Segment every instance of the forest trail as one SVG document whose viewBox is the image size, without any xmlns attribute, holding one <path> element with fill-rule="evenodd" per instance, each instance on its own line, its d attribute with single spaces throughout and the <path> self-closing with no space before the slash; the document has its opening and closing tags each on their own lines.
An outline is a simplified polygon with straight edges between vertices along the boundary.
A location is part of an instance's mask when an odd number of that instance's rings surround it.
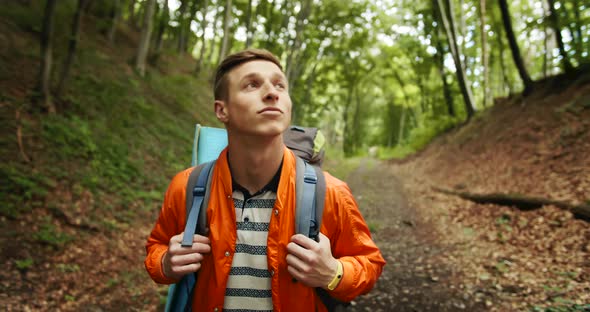
<svg viewBox="0 0 590 312">
<path fill-rule="evenodd" d="M 351 306 L 350 311 L 452 311 L 464 309 L 482 311 L 485 307 L 483 302 L 478 303 L 458 289 L 461 271 L 450 263 L 440 262 L 439 255 L 453 252 L 458 247 L 446 244 L 438 238 L 446 233 L 437 233 L 436 218 L 423 218 L 429 211 L 421 211 L 409 202 L 404 183 L 387 163 L 365 157 L 357 169 L 349 175 L 348 182 L 363 214 L 372 231 L 373 238 L 380 249 L 387 262 L 383 272 L 374 289 L 368 294 L 357 299 Z"/>
</svg>

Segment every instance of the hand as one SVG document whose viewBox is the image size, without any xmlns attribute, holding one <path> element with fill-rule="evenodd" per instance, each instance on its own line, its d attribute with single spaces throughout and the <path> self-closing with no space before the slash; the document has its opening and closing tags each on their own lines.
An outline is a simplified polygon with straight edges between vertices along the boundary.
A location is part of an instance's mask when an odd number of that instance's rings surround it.
<svg viewBox="0 0 590 312">
<path fill-rule="evenodd" d="M 186 274 L 193 273 L 199 270 L 201 266 L 201 262 L 204 258 L 203 254 L 209 253 L 211 249 L 209 240 L 206 236 L 196 235 L 193 236 L 193 243 L 191 247 L 184 247 L 180 245 L 183 237 L 183 232 L 171 238 L 169 243 L 169 247 L 162 260 L 162 266 L 164 274 L 166 277 L 174 279 L 179 279 Z"/>
<path fill-rule="evenodd" d="M 297 234 L 291 237 L 291 241 L 287 246 L 287 250 L 288 254 L 286 258 L 288 266 L 288 272 L 296 279 L 309 287 L 319 287 L 326 288 L 328 284 L 332 281 L 337 272 L 338 262 L 331 254 L 330 241 L 326 236 L 321 233 L 319 235 L 319 243 L 301 234 Z"/>
</svg>

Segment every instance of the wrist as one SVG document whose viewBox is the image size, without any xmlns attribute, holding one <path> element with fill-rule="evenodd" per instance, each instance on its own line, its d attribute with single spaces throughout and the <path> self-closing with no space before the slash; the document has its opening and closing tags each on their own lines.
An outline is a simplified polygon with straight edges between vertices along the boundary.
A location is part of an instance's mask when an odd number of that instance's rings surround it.
<svg viewBox="0 0 590 312">
<path fill-rule="evenodd" d="M 338 260 L 336 260 L 337 264 L 336 272 L 334 276 L 331 281 L 327 284 L 325 288 L 329 290 L 333 290 L 337 287 L 341 280 L 343 276 L 343 267 L 342 263 Z"/>
</svg>

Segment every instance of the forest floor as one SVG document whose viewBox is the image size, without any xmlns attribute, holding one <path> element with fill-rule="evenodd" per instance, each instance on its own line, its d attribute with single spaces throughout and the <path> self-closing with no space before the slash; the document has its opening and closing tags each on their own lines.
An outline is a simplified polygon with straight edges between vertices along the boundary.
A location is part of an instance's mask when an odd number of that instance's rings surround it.
<svg viewBox="0 0 590 312">
<path fill-rule="evenodd" d="M 588 205 L 590 198 L 590 86 L 587 80 L 547 96 L 542 92 L 525 99 L 517 98 L 502 100 L 491 109 L 465 126 L 439 137 L 422 152 L 406 160 L 385 163 L 367 159 L 351 176 L 348 181 L 388 263 L 375 289 L 353 303 L 353 311 L 546 311 L 590 311 L 590 227 L 587 221 L 577 219 L 569 212 L 550 205 L 524 212 L 513 207 L 490 204 L 479 204 L 437 191 L 435 187 L 480 194 L 503 193 L 538 197 Z"/>
</svg>

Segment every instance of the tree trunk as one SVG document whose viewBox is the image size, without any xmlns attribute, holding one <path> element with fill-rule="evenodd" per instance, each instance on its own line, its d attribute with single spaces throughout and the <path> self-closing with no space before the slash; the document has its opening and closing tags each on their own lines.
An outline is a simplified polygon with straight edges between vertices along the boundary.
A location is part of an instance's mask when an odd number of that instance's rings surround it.
<svg viewBox="0 0 590 312">
<path fill-rule="evenodd" d="M 161 52 L 163 47 L 163 36 L 165 32 L 167 26 L 169 22 L 170 16 L 168 1 L 169 0 L 164 0 L 164 5 L 163 9 L 161 13 L 160 21 L 158 25 L 158 30 L 157 30 L 155 43 L 154 54 L 156 59 Z"/>
<path fill-rule="evenodd" d="M 406 111 L 404 108 L 404 106 L 401 106 L 401 114 L 400 118 L 398 135 L 397 144 L 395 145 L 399 145 L 402 143 L 404 136 L 405 121 L 406 117 L 405 118 L 406 112 Z"/>
<path fill-rule="evenodd" d="M 184 45 L 183 41 L 185 38 L 184 32 L 186 31 L 185 22 L 186 24 L 186 18 L 185 14 L 188 6 L 188 1 L 190 0 L 181 0 L 180 2 L 181 4 L 179 8 L 178 23 L 177 45 L 177 53 L 182 54 L 184 50 Z"/>
<path fill-rule="evenodd" d="M 210 49 L 208 54 L 207 61 L 208 64 L 213 64 L 212 60 L 214 52 L 217 33 L 216 28 L 217 30 L 217 25 L 220 15 L 221 17 L 221 13 L 218 9 L 216 5 L 214 7 L 216 11 L 215 18 L 213 24 L 213 37 L 211 40 Z"/>
<path fill-rule="evenodd" d="M 556 36 L 556 40 L 562 59 L 562 64 L 565 72 L 571 72 L 573 68 L 569 60 L 569 57 L 566 52 L 561 33 L 558 15 L 554 5 L 554 0 L 547 0 L 549 5 L 550 14 L 549 17 Z"/>
<path fill-rule="evenodd" d="M 268 16 L 268 19 L 266 24 L 265 25 L 265 32 L 267 35 L 265 46 L 267 49 L 270 47 L 271 43 L 274 38 L 273 33 L 273 28 L 275 13 L 275 0 L 271 0 L 268 7 L 269 7 L 269 11 L 266 16 Z"/>
<path fill-rule="evenodd" d="M 135 67 L 139 74 L 142 78 L 145 74 L 146 64 L 146 60 L 149 49 L 149 45 L 152 31 L 153 21 L 153 16 L 155 8 L 156 0 L 147 0 L 145 12 L 143 20 L 143 24 L 138 48 L 136 58 L 136 62 Z"/>
<path fill-rule="evenodd" d="M 246 14 L 246 21 L 245 19 L 246 25 L 246 48 L 248 48 L 251 46 L 252 40 L 251 19 L 252 21 L 252 0 L 248 0 L 248 4 Z"/>
<path fill-rule="evenodd" d="M 459 82 L 459 84 L 463 97 L 468 120 L 474 115 L 474 104 L 473 97 L 464 69 L 459 53 L 459 48 L 456 39 L 454 21 L 451 4 L 449 0 L 446 0 L 447 7 L 446 8 L 447 13 L 445 13 L 445 7 L 441 0 L 435 0 L 438 8 L 440 20 L 441 20 L 446 32 L 447 38 L 455 64 L 457 77 Z"/>
<path fill-rule="evenodd" d="M 74 18 L 73 17 L 72 32 L 69 42 L 68 51 L 56 90 L 55 95 L 59 96 L 63 90 L 64 85 L 67 78 L 69 74 L 70 69 L 73 62 L 79 39 L 80 25 L 84 8 L 88 0 L 78 0 L 78 3 Z"/>
<path fill-rule="evenodd" d="M 229 42 L 231 38 L 231 34 L 230 29 L 231 29 L 232 9 L 232 0 L 226 0 L 225 12 L 224 16 L 224 30 L 222 43 L 218 59 L 218 64 L 224 59 L 228 52 Z"/>
<path fill-rule="evenodd" d="M 513 30 L 512 25 L 511 18 L 506 0 L 499 0 L 500 7 L 502 15 L 503 23 L 506 35 L 508 39 L 514 62 L 525 87 L 523 92 L 525 95 L 530 93 L 532 91 L 533 83 L 527 71 L 524 63 L 521 56 L 519 47 L 516 40 Z"/>
<path fill-rule="evenodd" d="M 120 19 L 121 13 L 121 9 L 120 0 L 113 0 L 112 17 L 111 26 L 107 37 L 110 43 L 113 43 L 114 41 L 117 28 Z"/>
<path fill-rule="evenodd" d="M 577 41 L 576 50 L 576 54 L 578 58 L 578 64 L 582 63 L 583 57 L 583 41 L 584 37 L 582 35 L 582 31 L 581 27 L 582 23 L 580 15 L 580 8 L 579 1 L 577 0 L 573 0 L 573 7 L 576 27 Z M 587 8 L 587 5 L 584 7 Z"/>
<path fill-rule="evenodd" d="M 433 1 L 432 11 L 436 24 L 434 34 L 435 34 L 434 39 L 436 42 L 436 52 L 434 58 L 438 68 L 438 72 L 440 77 L 443 84 L 443 91 L 448 113 L 449 115 L 454 117 L 455 115 L 453 99 L 451 92 L 450 86 L 446 78 L 444 60 L 444 51 L 441 38 L 442 36 L 442 31 L 439 23 L 436 17 L 438 16 L 436 8 L 437 7 L 436 2 Z"/>
<path fill-rule="evenodd" d="M 549 39 L 549 34 L 547 26 L 547 23 L 543 23 L 544 43 L 543 48 L 544 46 L 543 61 L 543 70 L 542 68 L 544 78 L 547 78 L 548 74 L 548 54 L 550 53 L 549 48 L 549 42 L 548 37 Z M 543 11 L 543 17 L 545 18 L 547 14 L 546 15 L 546 10 L 545 5 L 542 5 Z"/>
<path fill-rule="evenodd" d="M 128 8 L 128 23 L 135 27 L 137 23 L 136 24 L 135 8 L 136 0 L 130 0 Z"/>
<path fill-rule="evenodd" d="M 196 13 L 198 9 L 198 2 L 200 2 L 196 0 L 194 1 L 193 1 L 189 11 L 189 16 L 185 23 L 185 29 L 183 33 L 184 37 L 182 40 L 183 45 L 182 46 L 182 53 L 186 53 L 189 52 L 189 46 L 190 36 L 192 33 L 191 28 L 191 24 Z"/>
<path fill-rule="evenodd" d="M 501 28 L 498 24 L 494 24 L 496 25 L 495 29 L 497 34 L 496 37 L 498 42 L 499 50 L 498 48 L 499 55 L 500 65 L 503 83 L 504 85 L 503 90 L 505 93 L 507 87 L 508 91 L 508 95 L 512 93 L 512 86 L 508 77 L 507 72 L 506 64 L 504 54 L 505 48 L 504 43 L 502 39 L 502 36 L 500 36 L 501 32 Z"/>
<path fill-rule="evenodd" d="M 45 5 L 42 30 L 40 39 L 41 53 L 41 64 L 39 76 L 39 83 L 37 89 L 41 96 L 41 103 L 42 109 L 47 111 L 50 113 L 55 113 L 56 109 L 54 104 L 51 99 L 50 84 L 52 64 L 52 47 L 54 22 L 54 14 L 57 0 L 47 0 Z"/>
<path fill-rule="evenodd" d="M 206 43 L 205 33 L 207 26 L 207 22 L 206 17 L 208 9 L 209 0 L 204 0 L 203 9 L 202 15 L 203 17 L 201 24 L 202 33 L 200 38 L 201 44 L 199 56 L 197 66 L 195 70 L 196 74 L 199 74 L 202 68 L 204 62 L 204 58 Z"/>
<path fill-rule="evenodd" d="M 480 0 L 480 15 L 481 19 L 480 24 L 481 39 L 481 43 L 483 74 L 483 106 L 486 107 L 489 101 L 489 85 L 488 60 L 487 41 L 486 18 L 486 0 Z"/>
<path fill-rule="evenodd" d="M 295 35 L 292 46 L 289 50 L 286 65 L 286 72 L 287 81 L 294 81 L 293 72 L 293 63 L 296 55 L 298 54 L 302 44 L 305 21 L 311 13 L 312 5 L 311 0 L 304 0 L 306 1 L 302 4 L 303 6 L 299 12 L 296 22 Z"/>
</svg>

